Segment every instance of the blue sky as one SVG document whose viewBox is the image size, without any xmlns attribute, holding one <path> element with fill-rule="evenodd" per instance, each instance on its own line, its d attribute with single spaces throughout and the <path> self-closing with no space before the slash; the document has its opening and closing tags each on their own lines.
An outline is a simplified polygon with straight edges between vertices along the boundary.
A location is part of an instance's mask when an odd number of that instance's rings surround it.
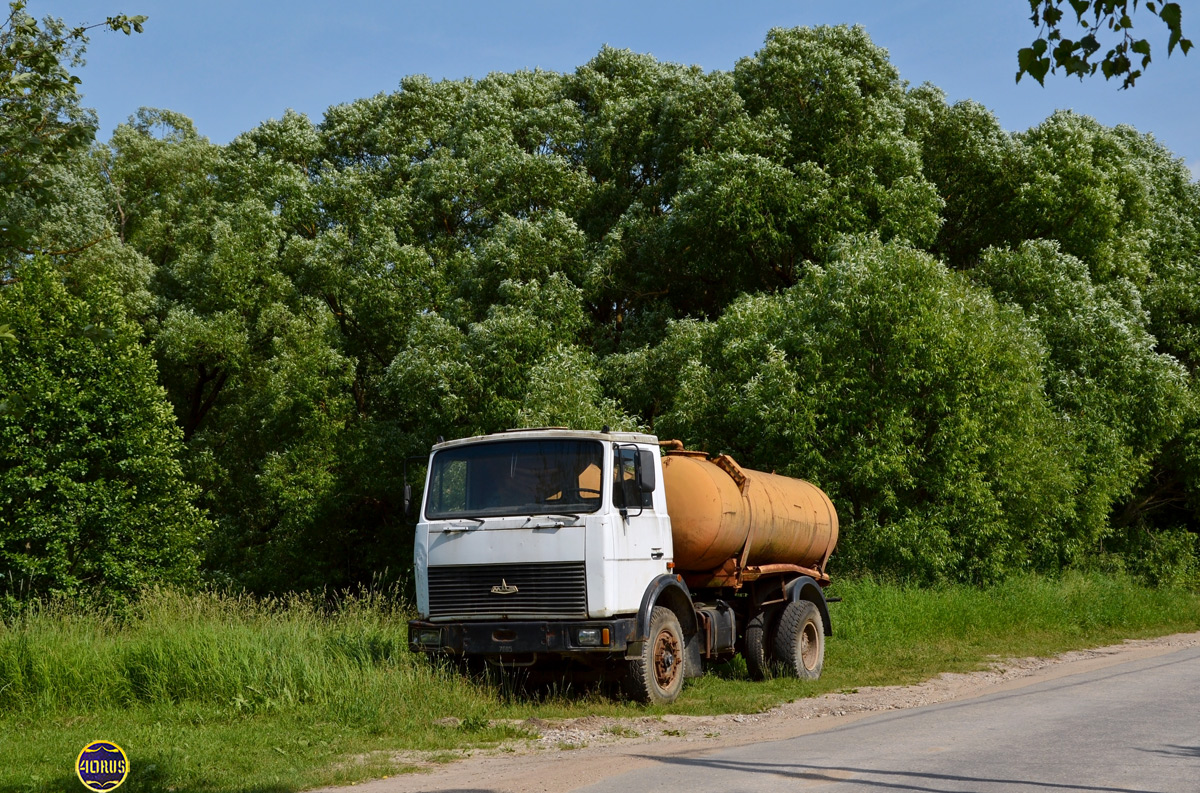
<svg viewBox="0 0 1200 793">
<path fill-rule="evenodd" d="M 1155 136 L 1200 175 L 1200 139 L 1195 132 L 1200 113 L 1200 51 L 1166 58 L 1166 31 L 1144 12 L 1138 15 L 1155 48 L 1156 58 L 1133 91 L 1119 91 L 1116 83 L 1048 76 L 1046 89 L 1027 77 L 1015 85 L 1016 51 L 1034 38 L 1027 0 L 749 0 L 735 3 L 610 0 L 604 3 L 447 1 L 439 3 L 366 0 L 267 2 L 263 0 L 29 0 L 31 14 L 60 16 L 70 24 L 101 21 L 111 13 L 148 14 L 145 33 L 131 37 L 109 33 L 94 34 L 81 75 L 85 104 L 99 111 L 102 138 L 141 106 L 173 109 L 193 118 L 200 133 L 221 144 L 292 107 L 319 122 L 328 106 L 396 89 L 401 78 L 412 73 L 452 79 L 527 68 L 573 71 L 606 44 L 713 70 L 725 70 L 758 49 L 770 27 L 828 24 L 862 24 L 877 44 L 887 48 L 903 79 L 914 85 L 928 81 L 942 88 L 951 100 L 973 98 L 993 110 L 1006 128 L 1015 131 L 1037 124 L 1057 108 L 1070 108 L 1110 125 L 1126 123 Z M 1184 31 L 1200 41 L 1200 17 L 1188 17 L 1185 3 Z"/>
</svg>

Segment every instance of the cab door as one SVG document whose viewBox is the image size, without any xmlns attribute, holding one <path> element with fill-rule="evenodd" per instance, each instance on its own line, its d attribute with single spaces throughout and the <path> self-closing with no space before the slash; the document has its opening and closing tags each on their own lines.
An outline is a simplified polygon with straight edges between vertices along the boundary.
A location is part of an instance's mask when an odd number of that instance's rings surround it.
<svg viewBox="0 0 1200 793">
<path fill-rule="evenodd" d="M 614 510 L 616 559 L 618 570 L 617 610 L 623 612 L 638 611 L 643 593 L 653 579 L 667 571 L 666 563 L 671 558 L 670 523 L 666 513 L 662 484 L 659 478 L 658 450 L 643 449 L 633 444 L 615 444 L 613 455 L 613 476 L 610 493 Z"/>
</svg>

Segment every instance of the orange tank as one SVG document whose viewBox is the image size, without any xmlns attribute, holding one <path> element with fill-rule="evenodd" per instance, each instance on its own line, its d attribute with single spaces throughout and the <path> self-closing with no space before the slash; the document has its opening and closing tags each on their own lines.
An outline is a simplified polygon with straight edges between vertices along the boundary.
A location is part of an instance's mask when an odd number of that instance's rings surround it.
<svg viewBox="0 0 1200 793">
<path fill-rule="evenodd" d="M 811 568 L 823 574 L 825 565 L 837 542 L 839 521 L 833 504 L 823 491 L 806 481 L 741 468 L 726 455 L 710 459 L 701 452 L 673 451 L 663 456 L 665 494 L 672 525 L 676 569 L 683 573 L 721 569 L 736 559 L 736 567 L 783 565 Z"/>
</svg>

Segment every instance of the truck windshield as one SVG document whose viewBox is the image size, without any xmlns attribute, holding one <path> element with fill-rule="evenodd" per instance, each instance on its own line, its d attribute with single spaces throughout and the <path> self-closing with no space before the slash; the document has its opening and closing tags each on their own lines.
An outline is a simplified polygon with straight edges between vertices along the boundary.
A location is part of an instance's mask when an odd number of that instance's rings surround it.
<svg viewBox="0 0 1200 793">
<path fill-rule="evenodd" d="M 434 454 L 425 514 L 428 519 L 594 512 L 599 509 L 601 500 L 602 444 L 596 441 L 565 440 L 521 440 L 484 443 L 443 450 Z"/>
</svg>

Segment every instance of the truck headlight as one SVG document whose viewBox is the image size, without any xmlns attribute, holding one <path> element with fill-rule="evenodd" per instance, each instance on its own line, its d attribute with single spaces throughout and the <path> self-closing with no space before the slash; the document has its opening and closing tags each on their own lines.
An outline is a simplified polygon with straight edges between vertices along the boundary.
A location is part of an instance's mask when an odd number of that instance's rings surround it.
<svg viewBox="0 0 1200 793">
<path fill-rule="evenodd" d="M 437 647 L 441 645 L 441 629 L 420 629 L 417 635 L 417 643 L 422 646 L 433 647 Z"/>
</svg>

